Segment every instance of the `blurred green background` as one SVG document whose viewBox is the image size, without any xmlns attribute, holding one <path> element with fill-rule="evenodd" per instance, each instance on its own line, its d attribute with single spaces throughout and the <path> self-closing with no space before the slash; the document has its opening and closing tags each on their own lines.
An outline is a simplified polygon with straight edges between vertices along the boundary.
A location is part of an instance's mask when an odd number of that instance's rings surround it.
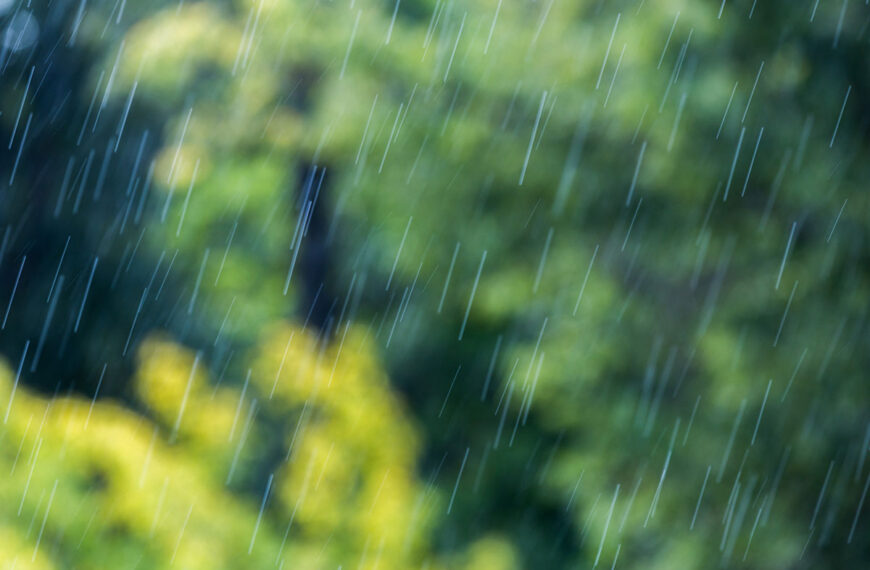
<svg viewBox="0 0 870 570">
<path fill-rule="evenodd" d="M 0 383 L 0 568 L 462 568 L 727 568 L 870 568 L 870 380 L 870 57 L 870 6 L 859 0 L 462 0 L 243 0 L 204 2 L 150 0 L 0 0 Z"/>
</svg>

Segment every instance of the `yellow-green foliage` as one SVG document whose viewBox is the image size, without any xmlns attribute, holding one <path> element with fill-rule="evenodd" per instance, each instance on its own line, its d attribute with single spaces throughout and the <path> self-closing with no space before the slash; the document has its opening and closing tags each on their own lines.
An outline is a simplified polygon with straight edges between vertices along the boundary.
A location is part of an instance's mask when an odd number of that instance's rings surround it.
<svg viewBox="0 0 870 570">
<path fill-rule="evenodd" d="M 135 390 L 155 422 L 111 401 L 92 402 L 76 397 L 48 399 L 17 385 L 6 366 L 0 372 L 0 401 L 9 402 L 9 417 L 0 430 L 0 470 L 5 482 L 0 488 L 0 561 L 18 568 L 84 567 L 141 567 L 228 568 L 273 566 L 280 553 L 291 567 L 297 552 L 301 560 L 327 545 L 331 559 L 353 561 L 367 549 L 372 564 L 380 557 L 380 568 L 403 568 L 422 547 L 422 516 L 415 515 L 415 499 L 422 491 L 413 474 L 417 452 L 416 434 L 389 390 L 385 377 L 353 332 L 320 399 L 311 398 L 311 424 L 299 431 L 291 461 L 276 474 L 277 501 L 271 501 L 253 539 L 260 499 L 235 495 L 224 485 L 238 448 L 245 463 L 244 438 L 252 439 L 257 428 L 242 425 L 249 406 L 234 389 L 209 387 L 206 368 L 191 352 L 165 339 L 151 339 L 142 346 Z M 298 340 L 282 375 L 273 405 L 292 409 L 309 397 L 304 390 L 333 369 L 333 349 L 319 354 L 306 331 L 284 327 L 267 341 L 258 365 L 258 386 L 278 343 L 283 347 L 285 332 L 291 330 Z M 283 543 L 283 532 L 295 509 L 297 524 Z M 317 361 L 322 355 L 330 355 L 328 369 Z M 309 567 L 319 567 L 326 560 L 314 558 Z"/>
</svg>

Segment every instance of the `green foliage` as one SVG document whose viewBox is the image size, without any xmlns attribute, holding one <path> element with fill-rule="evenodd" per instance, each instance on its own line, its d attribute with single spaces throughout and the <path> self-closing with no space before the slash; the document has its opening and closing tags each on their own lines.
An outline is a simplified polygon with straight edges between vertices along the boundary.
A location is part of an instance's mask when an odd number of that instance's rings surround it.
<svg viewBox="0 0 870 570">
<path fill-rule="evenodd" d="M 783 2 L 592 2 L 238 0 L 226 3 L 186 3 L 149 13 L 90 71 L 91 90 L 111 68 L 116 106 L 135 90 L 131 121 L 155 130 L 142 251 L 176 264 L 172 295 L 158 325 L 189 346 L 207 347 L 197 357 L 164 340 L 144 343 L 133 404 L 145 407 L 146 420 L 119 406 L 97 402 L 89 428 L 72 439 L 48 420 L 80 422 L 89 404 L 75 399 L 42 400 L 23 392 L 7 432 L 15 443 L 56 463 L 64 478 L 43 469 L 24 504 L 36 521 L 56 479 L 58 504 L 84 503 L 48 517 L 52 539 L 67 554 L 66 527 L 78 529 L 90 514 L 106 541 L 67 555 L 87 566 L 102 552 L 116 552 L 121 565 L 142 558 L 161 568 L 176 547 L 191 565 L 229 566 L 252 550 L 251 564 L 320 567 L 347 565 L 485 567 L 781 568 L 862 566 L 870 556 L 860 521 L 866 466 L 868 333 L 867 116 L 866 5 Z M 11 515 L 0 528 L 0 539 L 27 553 L 34 542 Z M 149 522 L 161 487 L 175 494 L 165 527 Z M 162 478 L 136 479 L 149 444 Z M 263 324 L 291 314 L 306 325 L 263 331 Z M 100 486 L 88 481 L 79 454 L 100 465 Z M 275 490 L 260 526 L 256 506 L 266 485 Z M 9 492 L 13 506 L 26 483 L 19 465 Z M 27 431 L 41 410 L 48 430 L 43 437 Z M 3 103 L 19 100 L 18 88 L 1 90 Z M 254 526 L 260 528 L 254 550 L 246 543 Z"/>
<path fill-rule="evenodd" d="M 781 566 L 802 556 L 808 507 L 799 498 L 815 485 L 838 441 L 860 434 L 866 389 L 852 361 L 867 335 L 849 336 L 852 349 L 836 345 L 844 326 L 865 330 L 865 311 L 850 300 L 867 297 L 868 275 L 857 269 L 854 235 L 863 235 L 865 165 L 853 158 L 865 142 L 848 126 L 859 104 L 845 106 L 842 127 L 836 112 L 856 81 L 849 64 L 861 40 L 851 18 L 839 29 L 826 14 L 815 24 L 789 13 L 781 3 L 749 8 L 677 2 L 598 7 L 593 3 L 403 3 L 396 7 L 361 0 L 351 6 L 314 2 L 251 2 L 226 10 L 194 6 L 163 14 L 132 32 L 123 69 L 158 99 L 171 84 L 177 94 L 199 94 L 185 144 L 194 147 L 202 164 L 231 163 L 257 188 L 241 192 L 252 204 L 282 195 L 287 181 L 256 174 L 263 159 L 327 164 L 334 180 L 325 199 L 344 225 L 341 259 L 362 260 L 376 282 L 388 277 L 413 300 L 399 336 L 378 335 L 395 353 L 414 352 L 434 334 L 441 337 L 464 329 L 481 352 L 493 345 L 480 332 L 503 328 L 511 337 L 496 366 L 512 414 L 563 438 L 542 481 L 570 511 L 588 561 L 621 553 L 621 564 L 665 567 L 710 565 L 723 556 L 727 563 Z M 783 452 L 799 440 L 781 489 L 771 483 Z M 710 469 L 709 497 L 693 529 L 688 528 L 702 482 Z M 820 43 L 835 42 L 845 69 L 834 69 L 818 53 Z M 722 537 L 717 508 L 739 518 L 735 531 Z M 818 414 L 814 394 L 822 388 L 837 414 Z M 229 41 L 219 49 L 197 51 L 192 45 L 209 45 L 218 28 Z M 854 505 L 861 485 L 850 482 L 837 502 Z M 218 191 L 207 173 L 195 183 L 195 195 Z M 334 278 L 349 281 L 359 264 L 338 264 Z M 798 361 L 819 376 L 790 375 Z M 165 32 L 184 30 L 177 43 L 165 41 Z M 837 552 L 822 548 L 813 556 L 838 558 Z M 620 527 L 605 537 L 614 512 Z M 193 214 L 211 221 L 207 206 Z"/>
</svg>

